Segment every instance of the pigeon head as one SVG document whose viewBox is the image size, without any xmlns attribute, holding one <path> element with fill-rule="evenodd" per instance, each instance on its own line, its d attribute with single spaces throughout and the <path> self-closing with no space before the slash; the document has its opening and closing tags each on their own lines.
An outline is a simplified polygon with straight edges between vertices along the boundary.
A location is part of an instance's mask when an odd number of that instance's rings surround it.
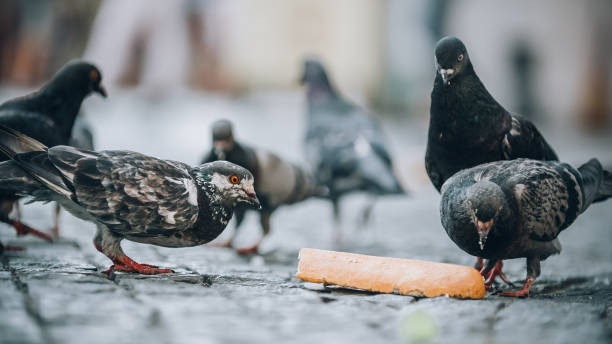
<svg viewBox="0 0 612 344">
<path fill-rule="evenodd" d="M 225 160 L 226 154 L 232 150 L 234 146 L 233 126 L 231 122 L 227 120 L 222 119 L 217 121 L 213 123 L 212 127 L 212 131 L 213 145 L 215 154 L 219 160 Z"/>
<path fill-rule="evenodd" d="M 498 219 L 501 213 L 509 209 L 505 196 L 501 188 L 495 183 L 488 181 L 479 181 L 470 187 L 467 191 L 467 200 L 468 214 L 470 214 L 474 225 L 478 235 L 480 249 L 483 250 L 488 236 L 494 228 L 495 221 Z"/>
<path fill-rule="evenodd" d="M 105 89 L 101 83 L 102 76 L 99 70 L 93 65 L 89 63 L 81 61 L 74 61 L 67 64 L 59 70 L 49 83 L 47 87 L 47 91 L 59 94 L 71 94 L 75 93 L 75 90 L 80 91 L 83 95 L 87 95 L 93 92 L 95 92 L 106 98 L 107 94 Z"/>
<path fill-rule="evenodd" d="M 245 204 L 260 209 L 261 207 L 253 186 L 254 182 L 254 177 L 248 170 L 238 165 L 225 161 L 213 161 L 196 167 L 196 180 L 199 186 L 207 193 L 209 197 L 217 201 L 225 207 L 233 208 L 240 204 Z"/>
<path fill-rule="evenodd" d="M 450 85 L 450 81 L 459 75 L 465 68 L 465 66 L 469 65 L 469 59 L 467 51 L 462 41 L 455 37 L 447 36 L 438 41 L 435 50 L 435 55 L 437 72 L 439 73 L 445 85 Z"/>
<path fill-rule="evenodd" d="M 312 58 L 308 58 L 304 60 L 302 76 L 300 82 L 302 84 L 313 86 L 324 86 L 331 87 L 326 71 L 322 64 L 319 60 Z"/>
</svg>

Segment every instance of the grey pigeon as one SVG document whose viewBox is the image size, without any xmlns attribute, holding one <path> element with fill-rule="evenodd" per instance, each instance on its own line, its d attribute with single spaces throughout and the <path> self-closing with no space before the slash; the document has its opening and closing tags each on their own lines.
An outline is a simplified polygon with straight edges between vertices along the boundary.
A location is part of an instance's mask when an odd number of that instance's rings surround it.
<svg viewBox="0 0 612 344">
<path fill-rule="evenodd" d="M 106 98 L 106 92 L 101 83 L 101 73 L 94 65 L 81 61 L 74 61 L 67 64 L 46 84 L 38 91 L 23 97 L 10 100 L 0 105 L 0 124 L 23 133 L 39 141 L 48 146 L 65 145 L 69 143 L 74 122 L 84 98 L 93 92 L 97 93 Z M 0 194 L 0 221 L 7 223 L 15 227 L 18 233 L 31 233 L 51 241 L 48 235 L 30 228 L 19 221 L 11 220 L 8 216 L 18 198 L 13 192 L 3 190 Z M 8 160 L 8 156 L 0 155 L 0 161 Z"/>
<path fill-rule="evenodd" d="M 103 151 L 97 152 L 77 149 L 70 146 L 57 146 L 49 148 L 30 138 L 6 127 L 0 127 L 0 150 L 12 159 L 0 164 L 0 189 L 31 197 L 36 201 L 56 201 L 65 209 L 79 218 L 95 223 L 98 229 L 94 241 L 95 247 L 113 261 L 114 265 L 106 272 L 115 270 L 153 274 L 173 272 L 169 270 L 137 263 L 125 255 L 120 245 L 123 239 L 166 247 L 182 247 L 200 245 L 211 241 L 223 231 L 239 203 L 260 207 L 253 186 L 253 176 L 247 170 L 232 163 L 220 161 L 192 167 L 180 162 L 159 159 L 130 151 Z"/>
<path fill-rule="evenodd" d="M 250 171 L 255 178 L 255 185 L 262 207 L 259 213 L 263 235 L 257 243 L 251 247 L 239 249 L 239 253 L 245 254 L 257 252 L 259 246 L 263 239 L 270 231 L 270 220 L 272 214 L 279 206 L 293 204 L 314 196 L 322 196 L 326 192 L 325 188 L 318 186 L 311 172 L 306 169 L 281 158 L 277 155 L 266 150 L 251 147 L 235 140 L 232 122 L 226 120 L 219 120 L 213 123 L 212 130 L 213 146 L 204 158 L 201 163 L 205 163 L 220 160 L 226 160 L 244 167 Z M 247 209 L 240 207 L 235 211 L 236 217 L 236 229 L 242 223 Z M 226 245 L 231 247 L 233 239 L 231 237 Z"/>
<path fill-rule="evenodd" d="M 332 201 L 336 222 L 339 218 L 339 199 L 346 194 L 357 191 L 362 191 L 376 196 L 405 193 L 393 171 L 391 156 L 388 151 L 384 136 L 378 123 L 371 115 L 342 97 L 331 84 L 323 65 L 316 59 L 307 59 L 304 63 L 303 75 L 301 81 L 307 87 L 307 128 L 304 142 L 307 158 L 313 167 L 314 173 L 318 183 L 327 187 L 329 191 L 328 198 Z M 364 214 L 365 221 L 371 207 Z"/>
<path fill-rule="evenodd" d="M 435 188 L 439 191 L 443 183 L 458 171 L 488 162 L 521 158 L 528 158 L 538 160 L 558 160 L 557 155 L 537 129 L 530 121 L 516 114 L 512 114 L 505 109 L 492 97 L 476 74 L 464 44 L 456 37 L 445 37 L 438 42 L 435 51 L 436 65 L 437 71 L 431 96 L 430 119 L 425 164 L 428 175 Z"/>
<path fill-rule="evenodd" d="M 487 265 L 486 284 L 489 290 L 497 274 L 507 281 L 501 270 L 501 260 L 526 257 L 527 261 L 527 276 L 523 287 L 520 291 L 504 292 L 505 296 L 528 296 L 531 285 L 540 274 L 540 262 L 551 255 L 560 253 L 561 246 L 557 237 L 561 231 L 565 229 L 595 201 L 602 201 L 612 196 L 612 174 L 602 169 L 598 160 L 593 159 L 576 169 L 565 163 L 524 159 L 492 162 L 461 171 L 446 181 L 442 188 L 442 197 L 440 207 L 441 222 L 450 238 L 463 250 L 472 255 L 488 259 Z"/>
</svg>

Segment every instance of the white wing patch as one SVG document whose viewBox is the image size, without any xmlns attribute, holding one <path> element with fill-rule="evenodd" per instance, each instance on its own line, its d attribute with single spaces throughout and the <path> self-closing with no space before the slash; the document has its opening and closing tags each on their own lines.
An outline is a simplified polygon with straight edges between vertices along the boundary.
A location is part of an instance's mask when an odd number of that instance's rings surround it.
<svg viewBox="0 0 612 344">
<path fill-rule="evenodd" d="M 516 184 L 514 188 L 514 191 L 516 198 L 520 201 L 522 193 L 523 193 L 526 187 L 524 184 Z"/>
<path fill-rule="evenodd" d="M 189 195 L 188 198 L 188 202 L 193 205 L 196 206 L 198 205 L 198 193 L 197 188 L 195 184 L 192 179 L 187 178 L 183 178 L 182 181 Z"/>
<path fill-rule="evenodd" d="M 174 178 L 166 176 L 165 179 L 173 183 L 179 184 L 183 184 L 185 189 L 188 194 L 188 201 L 191 205 L 198 206 L 198 195 L 197 188 L 193 180 L 189 178 Z M 173 223 L 175 222 L 170 222 Z"/>
</svg>

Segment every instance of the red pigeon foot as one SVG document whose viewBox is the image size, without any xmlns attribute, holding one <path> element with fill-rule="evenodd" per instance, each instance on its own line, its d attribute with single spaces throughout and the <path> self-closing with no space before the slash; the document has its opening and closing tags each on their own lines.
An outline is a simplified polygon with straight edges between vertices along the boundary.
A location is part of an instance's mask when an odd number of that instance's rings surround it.
<svg viewBox="0 0 612 344">
<path fill-rule="evenodd" d="M 161 269 L 156 266 L 147 264 L 140 264 L 134 261 L 130 257 L 124 256 L 119 258 L 113 259 L 114 264 L 108 269 L 103 272 L 108 275 L 112 271 L 137 272 L 137 273 L 150 275 L 168 273 L 174 273 L 174 271 L 170 269 Z"/>
<path fill-rule="evenodd" d="M 23 251 L 26 250 L 22 247 L 18 246 L 6 245 L 1 245 L 0 243 L 0 254 L 4 251 Z"/>
<path fill-rule="evenodd" d="M 16 230 L 18 236 L 29 234 L 36 236 L 50 242 L 53 242 L 53 237 L 48 234 L 42 232 L 28 226 L 18 221 L 13 221 L 12 224 L 13 226 Z"/>
<path fill-rule="evenodd" d="M 519 291 L 508 291 L 499 293 L 497 294 L 501 296 L 516 297 L 527 297 L 529 296 L 530 288 L 532 284 L 535 280 L 535 278 L 529 277 L 527 277 L 523 286 Z"/>
<path fill-rule="evenodd" d="M 485 280 L 485 286 L 487 290 L 491 290 L 493 284 L 497 276 L 498 277 L 499 276 L 506 284 L 513 285 L 502 271 L 503 265 L 502 261 L 499 261 L 488 273 Z"/>
<path fill-rule="evenodd" d="M 237 249 L 236 252 L 241 255 L 245 255 L 254 254 L 258 253 L 259 247 L 259 243 L 257 243 L 257 244 L 250 247 Z"/>
<path fill-rule="evenodd" d="M 484 266 L 483 258 L 479 257 L 477 257 L 476 263 L 474 267 L 475 269 L 480 271 L 481 275 L 483 275 L 484 271 L 483 272 Z"/>
</svg>

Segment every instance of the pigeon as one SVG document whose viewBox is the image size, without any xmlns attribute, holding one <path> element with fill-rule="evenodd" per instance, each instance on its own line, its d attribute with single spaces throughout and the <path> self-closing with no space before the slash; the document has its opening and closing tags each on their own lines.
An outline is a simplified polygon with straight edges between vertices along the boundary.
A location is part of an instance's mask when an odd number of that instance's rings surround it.
<svg viewBox="0 0 612 344">
<path fill-rule="evenodd" d="M 436 65 L 437 71 L 431 96 L 430 119 L 425 164 L 428 175 L 435 188 L 439 191 L 444 182 L 458 171 L 488 162 L 526 158 L 538 160 L 558 160 L 557 155 L 534 125 L 525 118 L 507 111 L 492 97 L 476 74 L 464 44 L 456 37 L 445 37 L 438 42 L 435 51 Z"/>
<path fill-rule="evenodd" d="M 307 86 L 307 129 L 304 141 L 307 158 L 312 166 L 317 182 L 329 189 L 327 198 L 332 202 L 335 221 L 339 222 L 339 199 L 346 194 L 356 191 L 362 191 L 375 196 L 406 193 L 393 172 L 392 159 L 379 124 L 371 115 L 343 98 L 331 84 L 323 66 L 317 59 L 305 59 L 301 83 Z M 373 205 L 370 205 L 363 213 L 366 222 Z"/>
<path fill-rule="evenodd" d="M 110 150 L 98 152 L 78 149 L 70 146 L 56 146 L 48 148 L 37 141 L 7 127 L 0 126 L 0 151 L 12 158 L 0 164 L 0 189 L 31 197 L 35 201 L 55 201 L 76 217 L 94 223 L 97 227 L 94 246 L 114 263 L 105 273 L 113 271 L 137 272 L 143 274 L 171 273 L 173 271 L 135 262 L 122 251 L 120 244 L 123 239 L 166 247 L 182 247 L 200 245 L 211 241 L 223 231 L 238 204 L 247 204 L 254 207 L 260 207 L 253 185 L 253 175 L 240 166 L 224 161 L 219 161 L 192 167 L 184 163 L 156 158 L 132 151 Z"/>
<path fill-rule="evenodd" d="M 527 275 L 523 288 L 518 291 L 507 291 L 500 294 L 506 296 L 524 297 L 529 295 L 530 288 L 540 273 L 540 262 L 551 255 L 560 253 L 561 246 L 557 236 L 593 203 L 612 197 L 612 173 L 603 169 L 598 160 L 593 159 L 576 169 L 565 163 L 553 161 L 542 161 L 522 158 L 514 160 L 491 162 L 458 172 L 443 184 L 440 208 L 441 222 L 451 240 L 468 254 L 489 259 L 485 267 L 485 284 L 489 290 L 497 275 L 508 283 L 507 278 L 501 271 L 501 260 L 526 257 Z"/>
<path fill-rule="evenodd" d="M 108 96 L 101 82 L 101 73 L 94 65 L 81 61 L 73 61 L 61 68 L 53 78 L 38 91 L 23 97 L 10 100 L 0 105 L 0 124 L 23 133 L 39 141 L 48 146 L 65 145 L 69 143 L 74 122 L 84 98 L 94 91 L 104 97 Z M 18 235 L 30 233 L 51 241 L 50 236 L 9 218 L 9 214 L 18 198 L 13 192 L 5 191 L 0 193 L 0 221 L 10 224 L 17 230 Z M 8 157 L 0 154 L 0 161 L 8 160 Z"/>
<path fill-rule="evenodd" d="M 434 187 L 439 191 L 446 180 L 459 171 L 485 163 L 494 161 L 527 158 L 538 160 L 558 160 L 557 155 L 537 129 L 534 124 L 522 116 L 508 112 L 492 97 L 476 74 L 465 46 L 462 41 L 455 37 L 445 37 L 438 42 L 435 49 L 436 67 L 437 71 L 431 96 L 430 120 L 425 161 L 426 171 Z M 476 265 L 478 269 L 482 269 L 482 259 L 478 258 Z"/>
<path fill-rule="evenodd" d="M 233 130 L 233 126 L 230 121 L 222 119 L 213 123 L 212 128 L 213 147 L 200 163 L 206 163 L 219 160 L 225 160 L 241 166 L 250 171 L 255 178 L 255 185 L 262 207 L 259 213 L 261 226 L 263 234 L 256 244 L 250 247 L 236 250 L 241 254 L 249 254 L 257 252 L 263 239 L 270 231 L 270 220 L 272 214 L 279 206 L 293 204 L 314 196 L 324 196 L 327 190 L 317 184 L 311 172 L 306 169 L 285 160 L 273 153 L 262 149 L 256 149 L 235 140 Z M 244 219 L 246 209 L 240 206 L 235 212 L 237 229 Z M 233 237 L 224 246 L 232 247 Z"/>
</svg>

